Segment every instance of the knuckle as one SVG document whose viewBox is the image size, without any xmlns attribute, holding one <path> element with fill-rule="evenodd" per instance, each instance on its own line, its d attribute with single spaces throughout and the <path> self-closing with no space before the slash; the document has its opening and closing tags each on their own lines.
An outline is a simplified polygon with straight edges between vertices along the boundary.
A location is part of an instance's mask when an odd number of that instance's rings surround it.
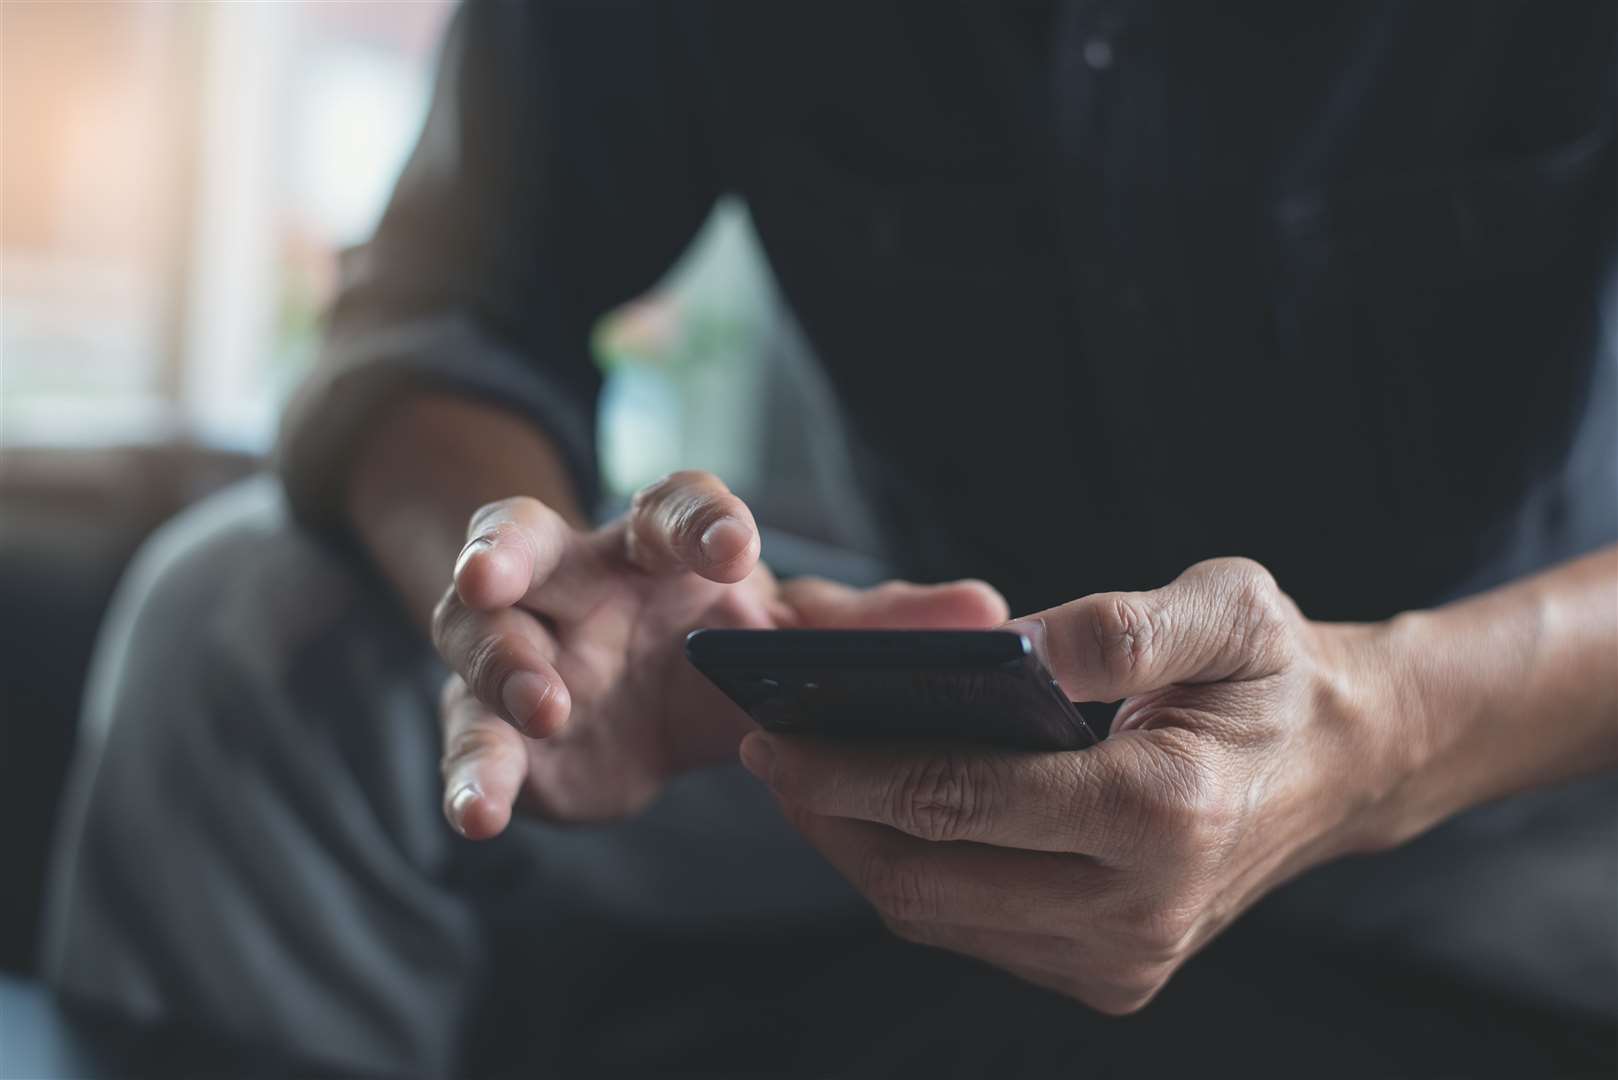
<svg viewBox="0 0 1618 1080">
<path fill-rule="evenodd" d="M 1153 607 L 1134 594 L 1116 593 L 1102 598 L 1093 621 L 1097 649 L 1103 671 L 1115 679 L 1125 679 L 1150 662 L 1161 629 L 1157 622 L 1161 617 Z"/>
<path fill-rule="evenodd" d="M 1153 775 L 1145 808 L 1161 831 L 1174 833 L 1225 825 L 1233 813 L 1228 785 L 1202 747 L 1195 742 L 1196 736 L 1174 728 L 1159 728 L 1153 735 L 1158 752 L 1151 757 Z"/>
<path fill-rule="evenodd" d="M 685 501 L 693 496 L 700 495 L 712 482 L 711 474 L 695 470 L 680 470 L 668 474 L 638 489 L 631 499 L 631 510 L 643 513 L 654 513 L 672 502 Z"/>
<path fill-rule="evenodd" d="M 632 498 L 630 513 L 639 529 L 651 529 L 681 543 L 697 540 L 721 507 L 726 490 L 711 473 L 698 470 L 682 470 L 670 474 L 640 489 Z"/>
<path fill-rule="evenodd" d="M 1243 558 L 1230 558 L 1223 561 L 1225 572 L 1233 583 L 1239 598 L 1248 602 L 1263 603 L 1280 594 L 1279 586 L 1268 569 L 1254 560 Z"/>
<path fill-rule="evenodd" d="M 481 637 L 469 648 L 459 664 L 460 673 L 478 698 L 490 704 L 498 703 L 501 684 L 512 665 L 509 647 L 501 635 L 490 633 Z"/>
<path fill-rule="evenodd" d="M 644 515 L 657 505 L 666 495 L 678 474 L 671 473 L 651 482 L 636 490 L 631 499 L 630 510 L 632 515 Z"/>
<path fill-rule="evenodd" d="M 1229 628 L 1229 645 L 1235 650 L 1254 657 L 1268 657 L 1284 639 L 1284 631 L 1288 623 L 1289 602 L 1271 573 L 1259 563 L 1245 559 L 1224 559 L 1228 592 Z"/>
<path fill-rule="evenodd" d="M 441 774 L 447 775 L 458 764 L 468 760 L 492 755 L 500 748 L 500 741 L 496 733 L 485 727 L 473 726 L 456 731 L 446 739 L 440 765 Z"/>
<path fill-rule="evenodd" d="M 1234 586 L 1235 606 L 1250 624 L 1260 625 L 1279 624 L 1284 617 L 1283 596 L 1278 584 L 1270 573 L 1255 562 L 1244 569 Z"/>
<path fill-rule="evenodd" d="M 1103 838 L 1108 849 L 1129 851 L 1139 849 L 1153 840 L 1149 801 L 1152 796 L 1152 787 L 1139 782 L 1149 756 L 1129 741 L 1119 741 L 1116 748 L 1127 753 L 1102 759 L 1087 770 L 1065 754 L 1055 762 L 1056 786 L 1061 790 L 1083 793 L 1073 799 L 1063 815 L 1066 832 L 1077 840 L 1087 834 Z"/>
<path fill-rule="evenodd" d="M 972 835 L 982 815 L 983 794 L 974 772 L 963 756 L 952 752 L 923 756 L 898 772 L 891 784 L 889 799 L 891 819 L 903 831 L 930 841 L 949 841 Z"/>
<path fill-rule="evenodd" d="M 865 857 L 857 876 L 861 891 L 886 920 L 904 923 L 935 922 L 940 908 L 936 886 L 909 861 L 885 852 L 873 852 Z"/>
<path fill-rule="evenodd" d="M 1152 762 L 1151 784 L 1139 795 L 1136 809 L 1154 844 L 1166 844 L 1177 838 L 1189 819 L 1189 783 L 1185 778 L 1185 771 L 1171 763 L 1156 760 Z"/>
</svg>

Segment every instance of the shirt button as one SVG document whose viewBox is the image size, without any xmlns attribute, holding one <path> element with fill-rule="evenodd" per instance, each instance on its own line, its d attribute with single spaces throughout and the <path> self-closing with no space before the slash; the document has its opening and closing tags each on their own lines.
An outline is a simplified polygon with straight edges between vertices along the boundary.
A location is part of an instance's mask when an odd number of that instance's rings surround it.
<svg viewBox="0 0 1618 1080">
<path fill-rule="evenodd" d="M 1114 52 L 1111 44 L 1106 38 L 1094 37 L 1084 43 L 1082 54 L 1085 63 L 1091 68 L 1098 71 L 1110 68 L 1114 59 Z"/>
</svg>

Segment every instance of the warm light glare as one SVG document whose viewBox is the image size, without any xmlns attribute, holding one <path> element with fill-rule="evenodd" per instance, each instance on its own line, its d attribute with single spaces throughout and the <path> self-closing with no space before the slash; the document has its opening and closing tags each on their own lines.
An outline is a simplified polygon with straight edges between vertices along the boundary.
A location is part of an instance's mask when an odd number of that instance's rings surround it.
<svg viewBox="0 0 1618 1080">
<path fill-rule="evenodd" d="M 219 3 L 0 0 L 3 113 L 0 141 L 0 440 L 13 443 L 114 442 L 184 433 L 255 448 L 266 442 L 281 398 L 311 354 L 319 312 L 331 295 L 336 249 L 362 240 L 373 226 L 422 120 L 438 33 L 452 6 L 449 0 Z"/>
</svg>

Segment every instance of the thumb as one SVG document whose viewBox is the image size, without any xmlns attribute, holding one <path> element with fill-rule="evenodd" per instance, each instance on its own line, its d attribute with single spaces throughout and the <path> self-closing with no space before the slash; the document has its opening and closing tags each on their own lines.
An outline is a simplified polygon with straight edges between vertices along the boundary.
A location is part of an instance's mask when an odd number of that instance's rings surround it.
<svg viewBox="0 0 1618 1080">
<path fill-rule="evenodd" d="M 896 628 L 961 629 L 991 628 L 1004 621 L 1009 610 L 1003 597 L 991 586 L 979 580 L 963 580 L 929 586 L 894 580 L 869 589 L 857 589 L 821 578 L 796 578 L 780 587 L 779 599 L 791 609 L 805 628 L 820 629 L 838 628 L 857 629 Z"/>
<path fill-rule="evenodd" d="M 1115 592 L 1094 594 L 1017 621 L 1043 622 L 1046 662 L 1065 692 L 1075 701 L 1113 701 L 1179 683 L 1204 683 L 1268 675 L 1279 667 L 1278 647 L 1291 605 L 1267 570 L 1248 559 L 1226 558 L 1197 563 L 1168 586 L 1147 592 Z"/>
</svg>

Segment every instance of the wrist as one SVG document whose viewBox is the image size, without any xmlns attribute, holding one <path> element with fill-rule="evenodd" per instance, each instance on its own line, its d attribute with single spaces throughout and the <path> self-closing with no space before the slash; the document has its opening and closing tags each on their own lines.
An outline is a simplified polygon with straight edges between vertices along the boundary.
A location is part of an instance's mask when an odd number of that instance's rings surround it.
<svg viewBox="0 0 1618 1080">
<path fill-rule="evenodd" d="M 1443 815 L 1432 810 L 1431 763 L 1440 752 L 1419 667 L 1410 660 L 1427 646 L 1434 630 L 1423 613 L 1415 613 L 1372 624 L 1316 624 L 1329 640 L 1327 690 L 1316 698 L 1329 702 L 1331 728 L 1340 752 L 1330 771 L 1340 782 L 1348 803 L 1330 844 L 1334 855 L 1374 852 L 1395 847 L 1423 831 Z"/>
<path fill-rule="evenodd" d="M 1385 850 L 1403 844 L 1481 799 L 1479 772 L 1486 769 L 1497 750 L 1483 730 L 1490 690 L 1500 673 L 1478 671 L 1441 610 L 1407 612 L 1368 628 L 1367 646 L 1362 660 L 1370 714 L 1363 723 L 1376 729 L 1379 784 L 1374 807 L 1367 812 L 1362 850 Z"/>
<path fill-rule="evenodd" d="M 343 520 L 425 630 L 430 624 L 431 611 L 451 581 L 452 567 L 466 537 L 467 522 L 480 505 L 524 494 L 538 497 L 577 528 L 587 527 L 573 496 L 560 453 L 543 434 L 504 408 L 425 390 L 394 401 L 357 442 L 341 486 Z"/>
</svg>

